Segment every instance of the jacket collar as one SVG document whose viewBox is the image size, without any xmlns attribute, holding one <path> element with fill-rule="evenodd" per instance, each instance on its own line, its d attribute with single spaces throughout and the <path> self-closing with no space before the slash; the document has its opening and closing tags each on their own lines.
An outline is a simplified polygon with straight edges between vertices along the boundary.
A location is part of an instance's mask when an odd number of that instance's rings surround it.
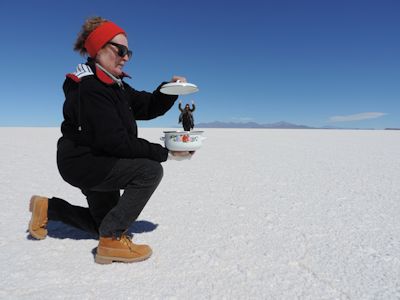
<svg viewBox="0 0 400 300">
<path fill-rule="evenodd" d="M 108 85 L 118 84 L 121 88 L 123 85 L 122 79 L 125 77 L 132 78 L 126 73 L 124 71 L 120 77 L 116 77 L 114 76 L 100 65 L 93 60 L 93 59 L 89 58 L 88 61 L 88 65 L 91 66 L 94 71 L 97 78 L 104 83 Z"/>
</svg>

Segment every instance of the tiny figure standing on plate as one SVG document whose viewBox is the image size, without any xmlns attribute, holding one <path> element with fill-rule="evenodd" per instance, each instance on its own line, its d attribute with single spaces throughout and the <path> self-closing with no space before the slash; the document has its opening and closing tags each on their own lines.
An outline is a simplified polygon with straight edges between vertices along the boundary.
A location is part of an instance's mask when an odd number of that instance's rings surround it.
<svg viewBox="0 0 400 300">
<path fill-rule="evenodd" d="M 178 107 L 181 113 L 179 117 L 179 123 L 182 123 L 183 127 L 183 128 L 185 131 L 189 131 L 194 128 L 194 120 L 193 113 L 195 110 L 195 105 L 193 100 L 192 103 L 192 107 L 191 109 L 189 104 L 186 104 L 184 109 L 182 109 L 182 103 L 180 100 L 179 105 L 179 107 Z"/>
</svg>

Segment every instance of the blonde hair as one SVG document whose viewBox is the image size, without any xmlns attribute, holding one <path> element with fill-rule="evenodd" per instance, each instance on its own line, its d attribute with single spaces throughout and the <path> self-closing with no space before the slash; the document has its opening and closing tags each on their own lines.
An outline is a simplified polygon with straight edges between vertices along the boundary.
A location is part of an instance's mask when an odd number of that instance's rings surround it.
<svg viewBox="0 0 400 300">
<path fill-rule="evenodd" d="M 84 46 L 86 40 L 90 33 L 102 24 L 108 20 L 98 16 L 88 18 L 82 26 L 81 30 L 78 35 L 78 37 L 75 42 L 73 50 L 78 52 L 83 56 L 87 54 L 87 50 Z"/>
</svg>

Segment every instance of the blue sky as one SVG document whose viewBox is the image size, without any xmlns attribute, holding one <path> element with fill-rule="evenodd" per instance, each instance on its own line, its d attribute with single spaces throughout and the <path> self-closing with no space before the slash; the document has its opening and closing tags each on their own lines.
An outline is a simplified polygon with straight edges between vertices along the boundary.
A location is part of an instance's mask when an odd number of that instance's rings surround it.
<svg viewBox="0 0 400 300">
<path fill-rule="evenodd" d="M 369 128 L 400 127 L 400 0 L 346 0 L 323 0 L 207 1 L 37 1 L 2 1 L 0 5 L 0 24 L 2 40 L 0 50 L 2 71 L 0 75 L 0 126 L 59 126 L 62 120 L 63 93 L 62 86 L 66 73 L 73 71 L 77 64 L 86 60 L 71 49 L 82 24 L 87 17 L 98 15 L 113 21 L 126 30 L 134 56 L 125 69 L 133 78 L 126 81 L 136 89 L 152 91 L 160 82 L 170 79 L 174 74 L 186 76 L 189 81 L 199 86 L 199 93 L 180 97 L 184 103 L 194 100 L 197 105 L 195 122 L 210 122 L 214 121 L 271 123 L 281 121 L 312 126 L 331 126 Z M 140 123 L 144 127 L 177 127 L 178 111 L 176 106 L 164 116 L 152 121 Z"/>
</svg>

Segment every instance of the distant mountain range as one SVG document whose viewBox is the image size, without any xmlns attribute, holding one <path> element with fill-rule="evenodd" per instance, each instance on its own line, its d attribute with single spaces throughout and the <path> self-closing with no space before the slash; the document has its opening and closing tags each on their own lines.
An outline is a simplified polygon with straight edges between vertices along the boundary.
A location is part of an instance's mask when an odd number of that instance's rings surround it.
<svg viewBox="0 0 400 300">
<path fill-rule="evenodd" d="M 204 123 L 200 123 L 196 124 L 196 128 L 270 128 L 293 129 L 350 129 L 348 128 L 343 128 L 330 126 L 318 127 L 309 127 L 311 126 L 293 124 L 288 122 L 282 121 L 274 123 L 266 124 L 261 124 L 254 122 L 248 122 L 244 123 L 240 122 L 224 122 L 216 121 L 214 122 Z M 353 129 L 358 129 L 356 128 L 350 128 Z"/>
<path fill-rule="evenodd" d="M 303 125 L 299 125 L 283 121 L 278 122 L 274 123 L 265 124 L 261 124 L 254 122 L 226 122 L 214 121 L 216 122 L 201 123 L 195 124 L 197 128 L 258 128 L 293 129 L 336 129 L 359 130 L 373 130 L 376 128 L 358 128 L 340 127 L 332 126 L 314 127 Z M 386 128 L 383 130 L 400 130 L 400 128 Z"/>
</svg>

